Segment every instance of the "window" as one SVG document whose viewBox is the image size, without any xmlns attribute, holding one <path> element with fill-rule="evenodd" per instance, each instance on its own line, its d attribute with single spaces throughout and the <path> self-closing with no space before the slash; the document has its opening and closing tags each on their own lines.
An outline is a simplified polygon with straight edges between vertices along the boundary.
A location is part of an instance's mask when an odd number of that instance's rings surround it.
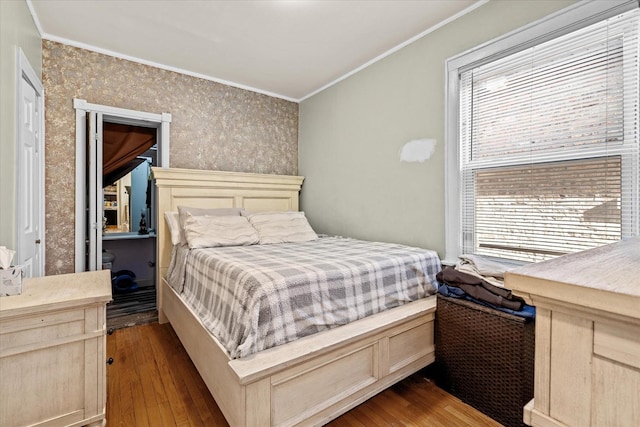
<svg viewBox="0 0 640 427">
<path fill-rule="evenodd" d="M 458 224 L 446 231 L 457 233 L 460 239 L 447 249 L 447 259 L 465 252 L 523 261 L 538 261 L 599 246 L 639 234 L 639 170 L 638 106 L 639 102 L 638 37 L 640 14 L 637 5 L 634 9 L 519 49 L 492 55 L 490 60 L 481 60 L 462 65 L 458 58 L 450 70 L 449 79 L 455 78 L 454 90 L 448 94 L 457 98 L 447 113 L 455 115 L 455 127 L 448 127 L 456 134 L 446 142 L 458 146 L 454 172 L 448 171 L 448 196 L 452 197 L 451 187 L 458 189 L 457 214 L 448 213 L 447 218 L 458 218 Z M 455 237 L 447 235 L 448 243 Z"/>
</svg>

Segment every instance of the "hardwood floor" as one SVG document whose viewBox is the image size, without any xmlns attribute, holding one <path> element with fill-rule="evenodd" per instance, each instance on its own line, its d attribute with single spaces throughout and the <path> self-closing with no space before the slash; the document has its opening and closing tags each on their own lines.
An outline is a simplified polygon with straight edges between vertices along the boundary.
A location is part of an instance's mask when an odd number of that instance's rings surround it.
<svg viewBox="0 0 640 427">
<path fill-rule="evenodd" d="M 113 335 L 107 337 L 107 357 L 113 357 L 115 362 L 107 367 L 107 427 L 127 426 L 195 426 L 218 427 L 229 426 L 170 325 L 151 324 L 116 330 Z M 363 427 L 378 426 L 426 426 L 430 427 L 485 426 L 501 426 L 494 421 L 440 389 L 430 380 L 417 373 L 372 398 L 328 424 L 332 427 L 353 426 Z"/>
</svg>

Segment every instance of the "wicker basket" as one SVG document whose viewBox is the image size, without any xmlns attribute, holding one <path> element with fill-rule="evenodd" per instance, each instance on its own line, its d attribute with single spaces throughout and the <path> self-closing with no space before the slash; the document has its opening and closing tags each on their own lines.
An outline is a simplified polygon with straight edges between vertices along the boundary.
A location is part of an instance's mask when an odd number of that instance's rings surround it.
<svg viewBox="0 0 640 427">
<path fill-rule="evenodd" d="M 438 295 L 436 317 L 436 366 L 438 370 L 437 379 L 440 386 L 470 405 L 508 427 L 523 426 L 523 407 L 533 396 L 534 362 L 534 321 L 502 312 L 465 300 L 446 297 Z"/>
</svg>

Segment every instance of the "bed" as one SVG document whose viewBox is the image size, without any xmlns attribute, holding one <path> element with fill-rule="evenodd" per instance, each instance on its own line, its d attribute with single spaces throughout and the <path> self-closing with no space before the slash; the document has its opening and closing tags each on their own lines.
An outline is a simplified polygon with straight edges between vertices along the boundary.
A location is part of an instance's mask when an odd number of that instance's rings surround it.
<svg viewBox="0 0 640 427">
<path fill-rule="evenodd" d="M 231 426 L 264 426 L 321 425 L 333 419 L 400 380 L 434 362 L 434 319 L 436 304 L 435 296 L 429 296 L 339 327 L 320 332 L 243 357 L 232 359 L 227 350 L 208 330 L 194 311 L 165 279 L 171 258 L 172 246 L 168 228 L 163 218 L 165 212 L 176 211 L 179 205 L 206 208 L 241 208 L 254 212 L 298 210 L 298 197 L 303 177 L 176 169 L 152 168 L 157 190 L 158 221 L 157 240 L 158 310 L 160 323 L 170 322 L 224 415 Z"/>
</svg>

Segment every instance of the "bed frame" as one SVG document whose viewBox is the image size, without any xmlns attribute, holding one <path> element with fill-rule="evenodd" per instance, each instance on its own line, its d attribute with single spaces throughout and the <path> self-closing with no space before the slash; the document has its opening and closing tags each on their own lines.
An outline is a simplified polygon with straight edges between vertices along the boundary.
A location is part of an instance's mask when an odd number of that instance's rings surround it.
<svg viewBox="0 0 640 427">
<path fill-rule="evenodd" d="M 231 426 L 264 426 L 321 425 L 335 418 L 400 380 L 434 362 L 434 319 L 436 300 L 433 296 L 327 331 L 322 332 L 240 359 L 231 360 L 224 349 L 164 279 L 170 261 L 171 243 L 164 217 L 164 211 L 176 211 L 178 205 L 212 208 L 239 207 L 255 212 L 268 211 L 298 210 L 298 196 L 304 177 L 173 169 L 152 168 L 157 190 L 158 215 L 157 244 L 158 310 L 160 323 L 170 322 L 224 415 Z"/>
</svg>

